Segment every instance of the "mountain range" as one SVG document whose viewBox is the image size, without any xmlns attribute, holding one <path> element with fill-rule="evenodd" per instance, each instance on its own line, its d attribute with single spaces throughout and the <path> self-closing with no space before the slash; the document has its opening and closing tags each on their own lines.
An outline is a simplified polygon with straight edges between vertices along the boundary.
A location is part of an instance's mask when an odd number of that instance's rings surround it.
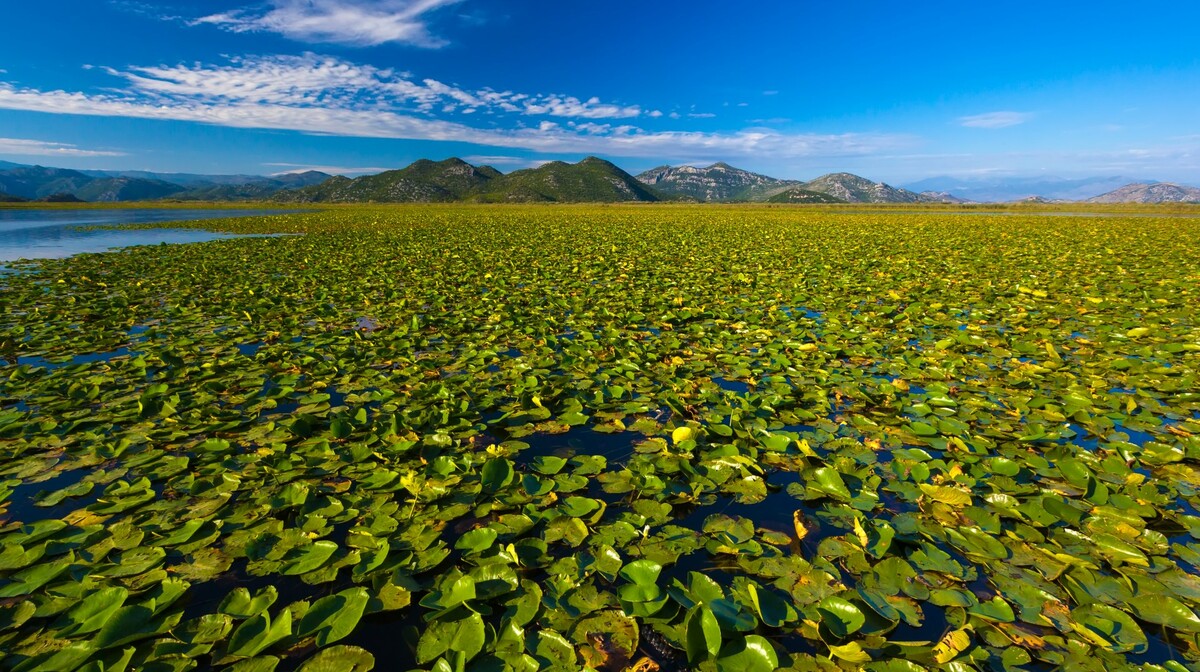
<svg viewBox="0 0 1200 672">
<path fill-rule="evenodd" d="M 1005 202 L 1020 201 L 1033 197 L 1039 197 L 1046 200 L 1081 201 L 1107 193 L 1129 184 L 1155 181 L 1121 176 L 1108 176 L 1071 179 L 1049 176 L 1028 177 L 1018 176 L 981 176 L 962 178 L 938 176 L 905 185 L 909 190 L 944 192 L 952 193 L 961 198 L 977 202 Z"/>
<path fill-rule="evenodd" d="M 590 157 L 573 164 L 555 161 L 505 174 L 488 165 L 475 166 L 455 157 L 441 161 L 419 160 L 404 168 L 353 178 L 312 171 L 266 176 L 78 170 L 32 166 L 0 161 L 0 202 L 31 200 L 72 201 L 147 201 L 154 200 L 209 201 L 272 200 L 285 203 L 436 202 L 650 202 L 657 201 L 807 203 L 951 203 L 1017 201 L 1026 203 L 1072 201 L 1100 203 L 1200 202 L 1200 189 L 1181 185 L 1107 177 L 1071 180 L 1056 178 L 931 178 L 899 188 L 844 172 L 824 175 L 809 181 L 781 179 L 743 170 L 722 162 L 706 166 L 659 166 L 634 176 L 602 158 Z"/>
<path fill-rule="evenodd" d="M 1200 203 L 1200 188 L 1191 187 L 1170 183 L 1137 183 L 1127 185 L 1105 194 L 1088 199 L 1089 203 L 1181 203 L 1185 202 Z"/>
<path fill-rule="evenodd" d="M 81 201 L 100 202 L 158 200 L 162 199 L 223 201 L 244 200 L 263 200 L 281 190 L 302 187 L 326 181 L 331 175 L 315 171 L 269 176 L 227 175 L 199 175 L 137 171 L 84 171 L 0 162 L 0 198 L 7 200 L 48 200 L 63 201 L 67 195 Z"/>
</svg>

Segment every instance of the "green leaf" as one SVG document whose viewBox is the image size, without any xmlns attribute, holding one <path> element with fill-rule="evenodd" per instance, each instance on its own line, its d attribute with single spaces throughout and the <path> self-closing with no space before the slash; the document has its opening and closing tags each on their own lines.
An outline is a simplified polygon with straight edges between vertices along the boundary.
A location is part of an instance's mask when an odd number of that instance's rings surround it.
<svg viewBox="0 0 1200 672">
<path fill-rule="evenodd" d="M 464 657 L 464 662 L 468 662 L 482 651 L 486 637 L 484 622 L 480 614 L 459 609 L 453 612 L 443 620 L 436 620 L 426 626 L 417 643 L 417 662 L 423 665 L 429 663 L 448 651 L 461 653 Z"/>
<path fill-rule="evenodd" d="M 648 560 L 643 559 L 631 562 L 622 567 L 619 573 L 620 576 L 638 586 L 648 586 L 656 583 L 663 568 L 661 564 Z"/>
<path fill-rule="evenodd" d="M 463 534 L 455 543 L 455 548 L 461 550 L 474 554 L 480 553 L 492 547 L 498 537 L 498 533 L 489 527 L 484 527 L 471 530 Z"/>
<path fill-rule="evenodd" d="M 745 637 L 737 637 L 723 646 L 716 661 L 717 671 L 722 672 L 774 672 L 779 666 L 778 657 L 773 647 L 767 639 L 757 635 L 749 635 Z"/>
<path fill-rule="evenodd" d="M 1128 614 L 1114 607 L 1100 603 L 1093 603 L 1071 611 L 1072 619 L 1081 627 L 1079 631 L 1090 640 L 1116 653 L 1144 653 L 1148 647 L 1148 639 L 1144 632 Z"/>
<path fill-rule="evenodd" d="M 299 672 L 368 672 L 374 668 L 375 662 L 374 656 L 369 652 L 359 647 L 353 646 L 339 645 L 323 649 L 307 660 L 299 667 Z"/>
<path fill-rule="evenodd" d="M 241 619 L 249 618 L 257 615 L 271 606 L 279 598 L 275 586 L 267 585 L 252 598 L 247 588 L 241 587 L 236 588 L 226 595 L 218 606 L 216 611 Z"/>
<path fill-rule="evenodd" d="M 848 502 L 852 497 L 839 472 L 833 468 L 821 467 L 813 471 L 812 477 L 808 483 L 808 488 Z"/>
<path fill-rule="evenodd" d="M 505 458 L 493 458 L 485 462 L 481 470 L 481 479 L 483 487 L 487 492 L 496 493 L 509 485 L 514 479 L 514 471 L 512 461 Z"/>
<path fill-rule="evenodd" d="M 1200 620 L 1194 612 L 1178 600 L 1166 595 L 1139 595 L 1128 601 L 1133 613 L 1137 614 L 1140 619 L 1187 633 L 1200 633 Z"/>
<path fill-rule="evenodd" d="M 331 541 L 322 540 L 293 551 L 282 567 L 281 572 L 286 575 L 299 575 L 306 574 L 321 568 L 329 561 L 338 548 L 337 544 Z"/>
<path fill-rule="evenodd" d="M 319 599 L 310 606 L 299 623 L 297 634 L 302 637 L 315 634 L 317 646 L 322 647 L 348 636 L 358 624 L 370 599 L 370 595 L 364 587 L 349 588 L 336 594 Z"/>
<path fill-rule="evenodd" d="M 816 606 L 821 618 L 821 623 L 827 627 L 836 637 L 843 638 L 858 631 L 865 623 L 865 616 L 861 610 L 851 602 L 836 596 L 829 596 L 824 599 Z"/>
<path fill-rule="evenodd" d="M 686 650 L 689 663 L 694 665 L 709 657 L 715 657 L 720 649 L 722 641 L 721 631 L 715 615 L 707 606 L 697 605 L 688 616 L 686 623 Z"/>
</svg>

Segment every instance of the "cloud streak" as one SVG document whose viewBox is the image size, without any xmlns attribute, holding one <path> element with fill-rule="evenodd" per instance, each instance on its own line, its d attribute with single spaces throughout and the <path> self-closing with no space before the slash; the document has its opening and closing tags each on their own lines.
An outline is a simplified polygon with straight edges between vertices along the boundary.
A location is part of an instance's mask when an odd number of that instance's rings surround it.
<svg viewBox="0 0 1200 672">
<path fill-rule="evenodd" d="M 107 71 L 127 85 L 100 93 L 25 88 L 0 81 L 0 109 L 66 114 L 185 121 L 239 128 L 286 130 L 333 136 L 448 141 L 549 153 L 592 153 L 628 157 L 656 157 L 676 159 L 786 158 L 863 155 L 901 149 L 913 144 L 910 137 L 886 134 L 789 134 L 762 128 L 728 132 L 649 131 L 632 124 L 597 123 L 591 119 L 624 118 L 642 113 L 639 107 L 603 103 L 596 98 L 524 94 L 488 89 L 473 91 L 427 79 L 418 82 L 395 72 L 312 54 L 295 57 L 240 58 L 227 65 L 156 66 Z M 480 115 L 443 118 L 453 112 L 469 110 L 517 117 L 506 129 L 495 123 L 467 124 Z M 562 124 L 544 118 L 568 115 L 585 121 Z M 522 122 L 530 116 L 543 118 L 534 125 Z"/>
<path fill-rule="evenodd" d="M 1010 111 L 996 111 L 980 114 L 961 117 L 957 120 L 961 126 L 970 128 L 997 129 L 1019 125 L 1025 123 L 1033 118 L 1033 113 Z"/>
<path fill-rule="evenodd" d="M 125 156 L 123 152 L 92 150 L 82 149 L 72 144 L 26 139 L 0 138 L 0 154 L 7 155 L 30 156 L 79 157 L 100 157 Z"/>
<path fill-rule="evenodd" d="M 329 43 L 362 47 L 375 46 L 387 43 L 396 43 L 428 48 L 437 48 L 445 45 L 446 41 L 431 34 L 425 16 L 434 11 L 462 0 L 274 0 L 263 6 L 257 6 L 209 15 L 190 21 L 191 25 L 211 25 L 233 32 L 272 32 L 296 41 L 311 43 Z"/>
</svg>

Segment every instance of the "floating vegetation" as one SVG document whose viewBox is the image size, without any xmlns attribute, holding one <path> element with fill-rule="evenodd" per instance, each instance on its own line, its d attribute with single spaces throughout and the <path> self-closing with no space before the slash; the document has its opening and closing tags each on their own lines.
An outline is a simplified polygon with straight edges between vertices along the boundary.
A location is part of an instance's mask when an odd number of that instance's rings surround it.
<svg viewBox="0 0 1200 672">
<path fill-rule="evenodd" d="M 309 234 L 150 247 L 29 264 L 0 279 L 0 668 L 15 670 L 307 670 L 645 670 L 1200 669 L 1200 323 L 1200 222 L 1184 219 L 842 213 L 768 208 L 628 207 L 341 209 L 219 224 L 230 232 Z"/>
</svg>

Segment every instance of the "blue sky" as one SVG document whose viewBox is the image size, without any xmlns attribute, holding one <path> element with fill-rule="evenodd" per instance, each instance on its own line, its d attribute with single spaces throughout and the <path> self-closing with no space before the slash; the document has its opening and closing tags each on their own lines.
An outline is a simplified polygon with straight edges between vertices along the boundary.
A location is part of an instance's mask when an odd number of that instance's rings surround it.
<svg viewBox="0 0 1200 672">
<path fill-rule="evenodd" d="M 781 177 L 804 179 L 840 169 L 899 184 L 934 175 L 1114 175 L 1200 184 L 1200 50 L 1195 46 L 1200 2 L 1165 2 L 1143 10 L 1114 2 L 789 2 L 473 0 L 55 0 L 52 11 L 46 3 L 7 2 L 0 31 L 0 159 L 45 165 L 217 173 L 275 173 L 308 168 L 354 173 L 400 167 L 418 158 L 461 157 L 508 171 L 548 160 L 600 155 L 633 172 L 656 165 L 722 161 Z"/>
</svg>

